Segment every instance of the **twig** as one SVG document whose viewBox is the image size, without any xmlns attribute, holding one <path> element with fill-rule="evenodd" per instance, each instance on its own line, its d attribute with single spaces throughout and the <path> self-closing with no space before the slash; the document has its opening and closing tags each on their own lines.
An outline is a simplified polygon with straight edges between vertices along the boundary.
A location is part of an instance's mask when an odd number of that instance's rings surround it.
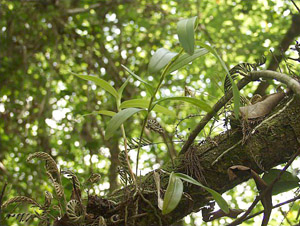
<svg viewBox="0 0 300 226">
<path fill-rule="evenodd" d="M 147 215 L 149 214 L 147 213 L 140 213 L 142 214 L 137 214 L 133 216 L 127 218 L 131 219 L 134 219 L 146 216 Z M 114 222 L 113 225 L 121 223 L 125 221 L 124 219 L 120 219 L 120 220 Z"/>
<path fill-rule="evenodd" d="M 290 203 L 300 199 L 300 196 L 295 197 L 293 198 L 278 204 L 273 206 L 272 209 L 274 209 L 279 207 Z M 261 214 L 265 212 L 264 211 L 263 209 L 262 211 L 260 211 L 245 218 L 245 221 Z"/>
<path fill-rule="evenodd" d="M 145 198 L 141 192 L 139 190 L 139 194 L 146 203 L 153 209 L 154 213 L 154 214 L 157 218 L 159 222 L 159 225 L 162 226 L 162 223 L 161 218 L 158 214 L 156 209 L 149 200 Z"/>
<path fill-rule="evenodd" d="M 214 165 L 227 153 L 242 143 L 242 140 L 238 141 L 237 143 L 226 150 L 216 158 L 216 160 L 210 165 L 213 166 Z"/>
<path fill-rule="evenodd" d="M 83 13 L 88 12 L 92 9 L 95 9 L 101 7 L 101 3 L 98 3 L 90 5 L 88 8 L 76 8 L 67 10 L 67 14 L 72 15 L 72 14 Z"/>
<path fill-rule="evenodd" d="M 0 197 L 0 224 L 1 222 L 1 211 L 2 203 L 5 191 L 5 190 L 7 186 L 7 182 L 5 182 L 3 187 L 2 190 Z"/>
<path fill-rule="evenodd" d="M 272 182 L 272 183 L 268 185 L 268 187 L 264 190 L 262 192 L 259 196 L 256 197 L 254 201 L 245 213 L 239 218 L 233 222 L 226 226 L 233 226 L 238 225 L 245 221 L 247 217 L 256 205 L 267 193 L 271 191 L 275 183 L 278 182 L 283 174 L 296 158 L 299 154 L 300 153 L 300 149 L 297 150 L 297 151 L 287 163 L 280 173 L 278 175 Z"/>
<path fill-rule="evenodd" d="M 287 85 L 287 87 L 291 89 L 296 95 L 296 96 L 300 97 L 300 84 L 294 79 L 286 74 L 268 70 L 262 70 L 260 71 L 252 71 L 249 76 L 257 78 L 275 79 Z"/>
<path fill-rule="evenodd" d="M 300 10 L 294 1 L 295 0 L 291 0 L 293 4 L 300 14 Z"/>
</svg>

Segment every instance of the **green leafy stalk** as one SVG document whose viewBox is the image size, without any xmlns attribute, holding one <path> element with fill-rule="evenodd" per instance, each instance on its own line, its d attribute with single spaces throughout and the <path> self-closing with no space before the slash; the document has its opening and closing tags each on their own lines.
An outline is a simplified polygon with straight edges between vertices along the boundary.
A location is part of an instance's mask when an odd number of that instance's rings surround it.
<svg viewBox="0 0 300 226">
<path fill-rule="evenodd" d="M 214 48 L 200 41 L 197 41 L 197 43 L 201 46 L 205 48 L 213 54 L 217 59 L 220 63 L 224 70 L 225 70 L 232 85 L 233 96 L 234 102 L 234 110 L 235 116 L 238 120 L 239 116 L 240 98 L 239 90 L 238 90 L 237 86 L 232 78 L 232 77 L 225 63 Z"/>
<path fill-rule="evenodd" d="M 139 155 L 141 147 L 141 143 L 144 132 L 149 115 L 152 110 L 154 106 L 155 96 L 158 91 L 160 88 L 167 74 L 169 69 L 172 65 L 184 51 L 182 48 L 179 53 L 170 61 L 164 69 L 160 77 L 159 83 L 158 84 L 152 96 L 151 97 L 147 110 L 146 116 L 143 122 L 143 123 L 140 135 L 138 146 L 136 162 L 136 175 L 138 175 L 138 171 Z"/>
<path fill-rule="evenodd" d="M 121 129 L 122 135 L 124 142 L 125 156 L 127 165 L 128 167 L 129 172 L 133 182 L 137 189 L 137 186 L 136 179 L 131 167 L 128 156 L 127 143 L 127 139 L 126 134 L 123 123 L 121 126 Z M 119 98 L 117 100 L 117 110 L 118 112 L 122 109 L 120 108 L 121 102 L 121 97 L 124 89 L 128 83 L 130 76 L 126 81 L 121 87 L 118 92 L 119 96 Z"/>
</svg>

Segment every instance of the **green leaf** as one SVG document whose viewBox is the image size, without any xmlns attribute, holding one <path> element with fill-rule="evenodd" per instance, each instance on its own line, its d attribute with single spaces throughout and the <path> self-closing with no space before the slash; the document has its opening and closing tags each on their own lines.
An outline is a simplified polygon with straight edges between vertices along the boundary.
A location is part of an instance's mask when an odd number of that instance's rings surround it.
<svg viewBox="0 0 300 226">
<path fill-rule="evenodd" d="M 132 100 L 128 100 L 121 103 L 120 108 L 120 109 L 134 107 L 138 108 L 142 108 L 147 109 L 149 105 L 150 101 L 149 100 L 141 99 L 130 99 Z M 172 117 L 176 117 L 176 114 L 172 111 L 162 106 L 158 105 L 157 105 L 152 109 L 155 111 L 164 114 L 172 116 Z"/>
<path fill-rule="evenodd" d="M 185 174 L 179 173 L 175 173 L 176 176 L 183 180 L 193 184 L 199 186 L 203 188 L 211 194 L 221 209 L 227 214 L 229 213 L 229 208 L 227 203 L 220 194 L 212 189 L 209 188 L 203 185 L 202 184 L 191 177 Z"/>
<path fill-rule="evenodd" d="M 130 70 L 130 69 L 123 65 L 121 65 L 122 67 L 136 79 L 145 85 L 146 88 L 149 94 L 152 96 L 154 95 L 154 87 L 140 77 Z"/>
<path fill-rule="evenodd" d="M 112 116 L 116 115 L 116 112 L 111 111 L 107 110 L 99 110 L 101 111 L 96 111 L 97 114 L 102 114 L 103 115 L 110 116 L 114 117 Z"/>
<path fill-rule="evenodd" d="M 113 116 L 111 120 L 109 122 L 106 129 L 105 138 L 106 140 L 113 136 L 114 132 L 130 117 L 134 114 L 141 111 L 145 111 L 145 109 L 132 108 L 129 108 L 122 110 Z"/>
<path fill-rule="evenodd" d="M 237 86 L 232 78 L 228 69 L 225 63 L 218 54 L 214 48 L 202 42 L 198 41 L 197 42 L 198 44 L 203 47 L 210 51 L 217 59 L 221 64 L 223 68 L 226 72 L 229 78 L 232 85 L 233 96 L 234 102 L 234 110 L 235 116 L 238 120 L 239 116 L 240 100 L 240 96 L 239 91 L 237 87 Z"/>
<path fill-rule="evenodd" d="M 205 102 L 195 98 L 189 97 L 169 97 L 165 98 L 162 98 L 158 100 L 154 103 L 154 106 L 159 103 L 163 101 L 170 100 L 174 100 L 183 101 L 194 105 L 198 107 L 207 112 L 211 111 L 211 107 Z"/>
<path fill-rule="evenodd" d="M 168 74 L 179 69 L 193 61 L 197 58 L 206 54 L 209 52 L 207 49 L 203 48 L 199 49 L 196 49 L 193 55 L 190 55 L 186 53 L 178 57 L 179 58 L 175 60 L 168 70 L 167 73 Z"/>
<path fill-rule="evenodd" d="M 179 203 L 181 199 L 183 191 L 183 184 L 181 180 L 177 177 L 176 177 L 174 173 L 172 172 L 169 178 L 168 186 L 164 197 L 162 213 L 164 215 L 169 213 L 175 209 Z"/>
<path fill-rule="evenodd" d="M 98 111 L 94 111 L 90 113 L 82 115 L 79 115 L 83 117 L 91 115 L 95 115 L 99 114 L 108 116 L 112 116 L 111 117 L 115 115 L 117 113 L 112 111 L 106 110 L 102 110 Z"/>
<path fill-rule="evenodd" d="M 181 20 L 177 23 L 177 32 L 180 43 L 183 48 L 189 55 L 193 55 L 194 53 L 194 29 L 196 26 L 197 17 L 198 16 L 187 19 Z"/>
<path fill-rule="evenodd" d="M 171 52 L 168 50 L 164 48 L 161 48 L 157 50 L 151 58 L 148 67 L 148 72 L 151 73 L 155 73 L 162 69 L 163 68 L 171 61 L 173 57 L 175 57 L 178 53 Z"/>
<path fill-rule="evenodd" d="M 299 181 L 300 181 L 298 177 L 287 171 L 283 173 L 283 174 L 278 182 L 274 184 L 272 191 L 272 195 L 275 195 L 288 191 L 297 187 L 299 187 Z M 269 184 L 280 174 L 281 170 L 277 169 L 272 169 L 262 175 L 264 176 L 261 178 L 268 184 Z"/>
<path fill-rule="evenodd" d="M 119 89 L 118 91 L 119 99 L 120 102 L 122 95 L 125 88 L 129 82 L 131 76 L 129 76 Z"/>
<path fill-rule="evenodd" d="M 102 88 L 106 91 L 113 95 L 116 99 L 117 99 L 119 95 L 118 94 L 116 90 L 106 81 L 102 79 L 95 76 L 85 75 L 81 75 L 71 72 L 71 73 L 80 78 L 85 80 L 94 82 L 97 85 Z"/>
</svg>

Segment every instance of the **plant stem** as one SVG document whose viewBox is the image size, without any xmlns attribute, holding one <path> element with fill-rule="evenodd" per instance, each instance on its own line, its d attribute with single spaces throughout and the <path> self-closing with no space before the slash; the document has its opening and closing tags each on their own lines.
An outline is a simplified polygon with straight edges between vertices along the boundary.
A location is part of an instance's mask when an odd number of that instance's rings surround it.
<svg viewBox="0 0 300 226">
<path fill-rule="evenodd" d="M 137 185 L 135 175 L 133 173 L 129 160 L 128 156 L 127 141 L 125 129 L 123 124 L 122 123 L 121 128 L 122 135 L 124 142 L 125 154 L 126 162 L 128 167 L 129 173 L 137 189 Z M 119 113 L 120 110 L 120 100 L 121 99 L 117 100 L 117 109 Z"/>
<path fill-rule="evenodd" d="M 123 125 L 122 123 L 121 128 L 122 134 L 124 142 L 125 152 L 126 161 L 127 163 L 130 175 L 135 185 L 137 186 L 136 181 L 135 175 L 133 173 L 129 160 L 128 155 L 127 144 L 127 140 L 125 130 Z"/>
<path fill-rule="evenodd" d="M 138 171 L 139 155 L 141 147 L 141 143 L 144 132 L 145 127 L 150 113 L 155 105 L 153 103 L 155 99 L 155 95 L 156 95 L 164 80 L 168 70 L 175 60 L 177 60 L 179 56 L 183 53 L 183 49 L 181 49 L 179 53 L 172 59 L 164 69 L 160 77 L 160 79 L 159 83 L 156 88 L 153 95 L 150 100 L 148 107 L 148 108 L 145 119 L 144 119 L 140 135 L 139 140 L 137 153 L 136 164 L 136 175 L 138 175 Z M 173 157 L 171 156 L 170 156 L 171 158 Z"/>
</svg>

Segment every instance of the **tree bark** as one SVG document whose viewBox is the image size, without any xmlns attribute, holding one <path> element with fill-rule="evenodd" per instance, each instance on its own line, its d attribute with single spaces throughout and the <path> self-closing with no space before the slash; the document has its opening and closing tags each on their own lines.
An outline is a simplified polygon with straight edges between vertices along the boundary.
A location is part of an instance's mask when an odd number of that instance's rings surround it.
<svg viewBox="0 0 300 226">
<path fill-rule="evenodd" d="M 286 162 L 300 147 L 300 102 L 298 98 L 289 96 L 282 101 L 268 117 L 254 125 L 255 129 L 243 145 L 241 141 L 243 137 L 242 129 L 233 129 L 226 132 L 215 137 L 212 142 L 205 142 L 192 148 L 188 151 L 189 155 L 198 158 L 199 162 L 193 169 L 200 170 L 202 174 L 200 181 L 207 186 L 221 193 L 228 191 L 237 185 L 249 179 L 245 177 L 230 182 L 226 171 L 230 166 L 237 165 L 243 165 L 249 167 L 259 173 L 266 171 L 278 165 Z M 103 199 L 94 196 L 90 197 L 86 212 L 99 216 L 103 216 L 108 220 L 107 225 L 124 225 L 125 213 L 126 205 L 128 210 L 127 225 L 159 225 L 159 221 L 161 220 L 162 225 L 171 225 L 190 213 L 195 212 L 212 200 L 211 195 L 200 188 L 186 183 L 184 183 L 184 195 L 177 208 L 169 214 L 163 216 L 157 206 L 157 199 L 156 188 L 153 176 L 153 171 L 140 179 L 144 198 L 150 201 L 152 207 L 139 195 L 133 195 L 134 191 L 133 186 L 116 192 L 108 198 L 118 203 L 102 210 L 103 204 Z M 176 167 L 172 169 L 171 163 L 161 168 L 169 172 L 173 171 L 187 173 L 188 166 L 187 153 L 178 156 L 175 163 Z M 161 183 L 161 187 L 165 192 L 168 182 L 168 174 L 157 170 L 160 174 Z M 118 216 L 113 222 L 111 216 Z M 196 179 L 198 175 L 190 175 Z M 94 201 L 99 198 L 101 201 Z"/>
</svg>

